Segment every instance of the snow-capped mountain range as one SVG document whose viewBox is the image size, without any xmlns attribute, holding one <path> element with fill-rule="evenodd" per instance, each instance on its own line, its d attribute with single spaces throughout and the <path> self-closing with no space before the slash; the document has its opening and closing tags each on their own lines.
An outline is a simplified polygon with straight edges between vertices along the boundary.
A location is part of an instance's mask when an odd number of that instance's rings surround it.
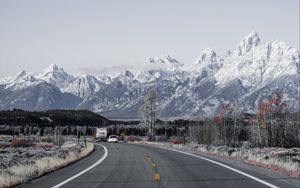
<svg viewBox="0 0 300 188">
<path fill-rule="evenodd" d="M 206 47 L 193 63 L 182 63 L 168 55 L 162 58 L 150 58 L 144 62 L 151 68 L 140 70 L 125 70 L 118 73 L 95 75 L 85 74 L 81 76 L 74 76 L 69 74 L 62 69 L 53 64 L 48 67 L 40 74 L 33 74 L 23 71 L 12 77 L 0 79 L 0 109 L 22 108 L 28 110 L 42 110 L 58 108 L 77 109 L 87 109 L 109 117 L 118 118 L 138 118 L 138 110 L 143 102 L 143 97 L 153 87 L 159 92 L 160 116 L 165 117 L 191 117 L 210 116 L 218 113 L 223 104 L 233 103 L 237 104 L 246 111 L 255 113 L 260 99 L 268 97 L 273 91 L 279 91 L 283 93 L 283 100 L 293 109 L 299 109 L 300 91 L 300 54 L 298 50 L 289 46 L 281 41 L 266 42 L 262 43 L 257 33 L 252 32 L 239 42 L 235 49 L 229 50 L 225 57 L 221 57 L 212 49 Z"/>
</svg>

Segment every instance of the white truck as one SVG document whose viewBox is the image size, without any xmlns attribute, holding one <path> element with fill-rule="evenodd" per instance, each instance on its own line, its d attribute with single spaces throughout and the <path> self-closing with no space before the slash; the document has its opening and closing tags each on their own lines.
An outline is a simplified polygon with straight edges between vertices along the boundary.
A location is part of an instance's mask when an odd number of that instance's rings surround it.
<svg viewBox="0 0 300 188">
<path fill-rule="evenodd" d="M 96 131 L 96 140 L 97 142 L 102 141 L 107 141 L 107 128 L 97 128 Z"/>
</svg>

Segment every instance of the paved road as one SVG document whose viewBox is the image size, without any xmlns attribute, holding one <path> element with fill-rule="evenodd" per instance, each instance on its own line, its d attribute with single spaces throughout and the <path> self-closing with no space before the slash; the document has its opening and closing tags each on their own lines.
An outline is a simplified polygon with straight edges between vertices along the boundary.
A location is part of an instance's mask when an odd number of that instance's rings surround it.
<svg viewBox="0 0 300 188">
<path fill-rule="evenodd" d="M 144 188 L 151 187 L 163 187 L 174 188 L 185 187 L 190 188 L 197 187 L 218 187 L 223 188 L 228 187 L 232 188 L 236 187 L 241 188 L 252 188 L 269 187 L 263 184 L 238 173 L 211 162 L 181 153 L 146 145 L 126 144 L 122 143 L 114 144 L 102 143 L 108 149 L 108 157 L 101 163 L 84 174 L 63 185 L 64 188 L 86 188 L 108 188 L 125 187 L 132 188 L 139 187 Z M 20 188 L 43 188 L 52 187 L 77 174 L 92 165 L 104 155 L 104 148 L 97 145 L 95 151 L 88 157 L 60 170 L 54 172 L 37 179 L 33 180 L 28 183 L 18 186 Z M 300 183 L 299 179 L 291 178 L 268 170 L 247 165 L 238 161 L 220 158 L 220 157 L 201 154 L 201 156 L 209 158 L 249 174 L 279 187 L 288 187 L 286 188 L 300 187 Z"/>
</svg>

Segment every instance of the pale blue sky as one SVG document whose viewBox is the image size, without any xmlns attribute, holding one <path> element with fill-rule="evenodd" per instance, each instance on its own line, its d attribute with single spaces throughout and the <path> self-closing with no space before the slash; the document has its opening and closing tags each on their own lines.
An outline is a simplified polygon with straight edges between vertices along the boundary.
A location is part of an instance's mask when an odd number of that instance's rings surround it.
<svg viewBox="0 0 300 188">
<path fill-rule="evenodd" d="M 62 66 L 67 72 L 77 73 L 84 68 L 98 70 L 104 67 L 137 63 L 143 63 L 147 57 L 158 57 L 169 54 L 183 63 L 189 63 L 196 59 L 204 48 L 209 47 L 216 50 L 217 54 L 224 55 L 227 49 L 233 49 L 242 38 L 252 31 L 257 31 L 262 41 L 266 41 L 280 39 L 299 50 L 299 0 L 209 0 L 205 1 L 197 0 L 125 0 L 79 1 L 71 0 L 67 1 L 57 0 L 42 1 L 38 0 L 32 1 L 0 0 L 0 77 L 11 76 L 24 69 L 30 72 L 40 72 L 43 68 L 52 63 Z"/>
</svg>

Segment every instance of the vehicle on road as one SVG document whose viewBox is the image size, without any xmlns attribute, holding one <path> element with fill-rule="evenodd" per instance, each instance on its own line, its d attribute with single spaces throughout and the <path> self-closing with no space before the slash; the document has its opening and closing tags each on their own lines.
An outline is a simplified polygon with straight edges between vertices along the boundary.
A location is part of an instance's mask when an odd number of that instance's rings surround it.
<svg viewBox="0 0 300 188">
<path fill-rule="evenodd" d="M 108 139 L 108 143 L 114 142 L 115 143 L 119 142 L 118 141 L 118 139 L 116 135 L 110 135 Z"/>
<path fill-rule="evenodd" d="M 107 128 L 97 128 L 96 131 L 96 141 L 98 142 L 102 141 L 106 142 L 107 140 Z"/>
</svg>

